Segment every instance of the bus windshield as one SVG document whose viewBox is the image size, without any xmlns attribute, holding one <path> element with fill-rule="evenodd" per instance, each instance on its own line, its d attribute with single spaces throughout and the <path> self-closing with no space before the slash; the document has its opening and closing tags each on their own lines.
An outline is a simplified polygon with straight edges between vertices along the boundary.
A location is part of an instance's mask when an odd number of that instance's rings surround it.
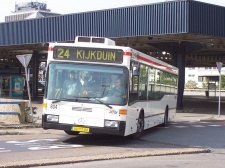
<svg viewBox="0 0 225 168">
<path fill-rule="evenodd" d="M 87 64 L 67 63 L 63 63 L 55 62 L 49 64 L 47 73 L 46 86 L 46 93 L 45 97 L 50 100 L 54 100 L 54 102 L 65 101 L 73 101 L 103 104 L 122 105 L 126 105 L 127 101 L 129 75 L 127 67 L 115 66 L 97 65 Z"/>
</svg>

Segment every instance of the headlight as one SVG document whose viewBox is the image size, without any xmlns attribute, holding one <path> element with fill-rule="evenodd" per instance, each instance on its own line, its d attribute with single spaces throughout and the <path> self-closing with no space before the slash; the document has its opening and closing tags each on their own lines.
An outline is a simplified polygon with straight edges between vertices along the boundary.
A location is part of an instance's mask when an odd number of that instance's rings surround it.
<svg viewBox="0 0 225 168">
<path fill-rule="evenodd" d="M 47 117 L 47 122 L 59 122 L 59 116 L 53 115 L 47 115 L 46 119 Z"/>
<path fill-rule="evenodd" d="M 106 120 L 105 123 L 105 127 L 112 127 L 117 128 L 119 124 L 118 121 L 110 121 Z"/>
</svg>

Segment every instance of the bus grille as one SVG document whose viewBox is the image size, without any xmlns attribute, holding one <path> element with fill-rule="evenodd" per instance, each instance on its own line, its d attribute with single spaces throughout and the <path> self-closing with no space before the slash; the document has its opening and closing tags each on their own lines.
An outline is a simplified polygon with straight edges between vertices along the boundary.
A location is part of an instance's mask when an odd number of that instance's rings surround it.
<svg viewBox="0 0 225 168">
<path fill-rule="evenodd" d="M 92 108 L 88 108 L 78 107 L 72 107 L 72 110 L 75 111 L 81 111 L 88 112 L 92 112 Z"/>
</svg>

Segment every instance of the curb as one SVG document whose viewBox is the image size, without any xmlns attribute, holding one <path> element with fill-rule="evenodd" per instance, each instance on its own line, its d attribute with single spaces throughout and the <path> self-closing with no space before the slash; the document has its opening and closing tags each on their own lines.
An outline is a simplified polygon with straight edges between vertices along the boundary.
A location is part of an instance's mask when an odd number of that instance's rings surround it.
<svg viewBox="0 0 225 168">
<path fill-rule="evenodd" d="M 30 166 L 47 166 L 52 165 L 67 164 L 83 162 L 95 161 L 104 160 L 120 159 L 131 158 L 143 157 L 156 156 L 172 155 L 189 154 L 206 153 L 210 153 L 211 151 L 210 149 L 190 148 L 183 148 L 181 149 L 177 149 L 157 150 L 150 151 L 136 152 L 129 152 L 114 154 L 99 155 L 91 156 L 82 156 L 65 158 L 47 159 L 36 160 L 22 161 L 13 162 L 1 163 L 1 164 L 0 168 L 2 167 L 7 168 L 27 167 Z"/>
<path fill-rule="evenodd" d="M 38 130 L 38 128 L 42 128 L 42 126 L 40 125 L 24 125 L 22 126 L 10 126 L 2 127 L 1 125 L 0 130 L 0 135 L 28 135 L 44 133 L 42 131 Z M 37 129 L 37 130 L 35 129 L 36 127 Z"/>
<path fill-rule="evenodd" d="M 10 124 L 4 124 L 0 125 L 0 130 L 3 129 L 21 129 L 36 128 L 41 128 L 42 125 L 40 124 L 12 124 L 14 125 Z"/>
<path fill-rule="evenodd" d="M 203 119 L 199 121 L 208 122 L 224 122 L 225 120 L 223 119 L 219 120 L 221 119 Z"/>
</svg>

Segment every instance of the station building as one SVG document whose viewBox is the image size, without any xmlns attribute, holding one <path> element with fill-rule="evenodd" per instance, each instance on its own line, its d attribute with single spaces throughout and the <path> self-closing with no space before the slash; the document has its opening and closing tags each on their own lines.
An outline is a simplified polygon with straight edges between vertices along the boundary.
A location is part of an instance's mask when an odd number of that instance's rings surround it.
<svg viewBox="0 0 225 168">
<path fill-rule="evenodd" d="M 52 13 L 50 9 L 47 9 L 47 5 L 46 3 L 34 2 L 30 1 L 32 2 L 15 3 L 15 10 L 10 15 L 6 16 L 5 17 L 5 22 L 11 22 L 23 20 L 28 19 L 42 18 L 44 17 L 57 16 L 61 14 L 56 13 Z"/>
<path fill-rule="evenodd" d="M 33 87 L 32 94 L 33 99 L 37 97 L 37 86 L 40 62 L 46 61 L 49 42 L 74 42 L 75 36 L 89 36 L 106 37 L 116 41 L 116 45 L 123 46 L 128 46 L 149 55 L 162 60 L 179 68 L 178 97 L 178 110 L 183 108 L 182 104 L 185 80 L 185 68 L 202 67 L 216 67 L 216 62 L 220 62 L 225 63 L 225 19 L 221 16 L 225 16 L 225 7 L 192 0 L 176 0 L 157 3 L 123 7 L 118 8 L 61 15 L 57 15 L 43 18 L 44 14 L 49 12 L 47 7 L 42 6 L 38 7 L 36 3 L 31 3 L 28 8 L 23 4 L 16 7 L 15 12 L 11 18 L 7 18 L 5 23 L 0 23 L 0 63 L 1 71 L 7 72 L 10 69 L 17 69 L 21 73 L 23 68 L 16 58 L 16 55 L 23 54 L 32 54 L 32 59 L 29 66 L 32 70 L 33 76 L 32 83 Z M 32 9 L 34 14 L 38 10 L 37 17 L 27 18 L 33 14 L 27 11 Z M 21 15 L 21 11 L 26 12 Z"/>
</svg>

